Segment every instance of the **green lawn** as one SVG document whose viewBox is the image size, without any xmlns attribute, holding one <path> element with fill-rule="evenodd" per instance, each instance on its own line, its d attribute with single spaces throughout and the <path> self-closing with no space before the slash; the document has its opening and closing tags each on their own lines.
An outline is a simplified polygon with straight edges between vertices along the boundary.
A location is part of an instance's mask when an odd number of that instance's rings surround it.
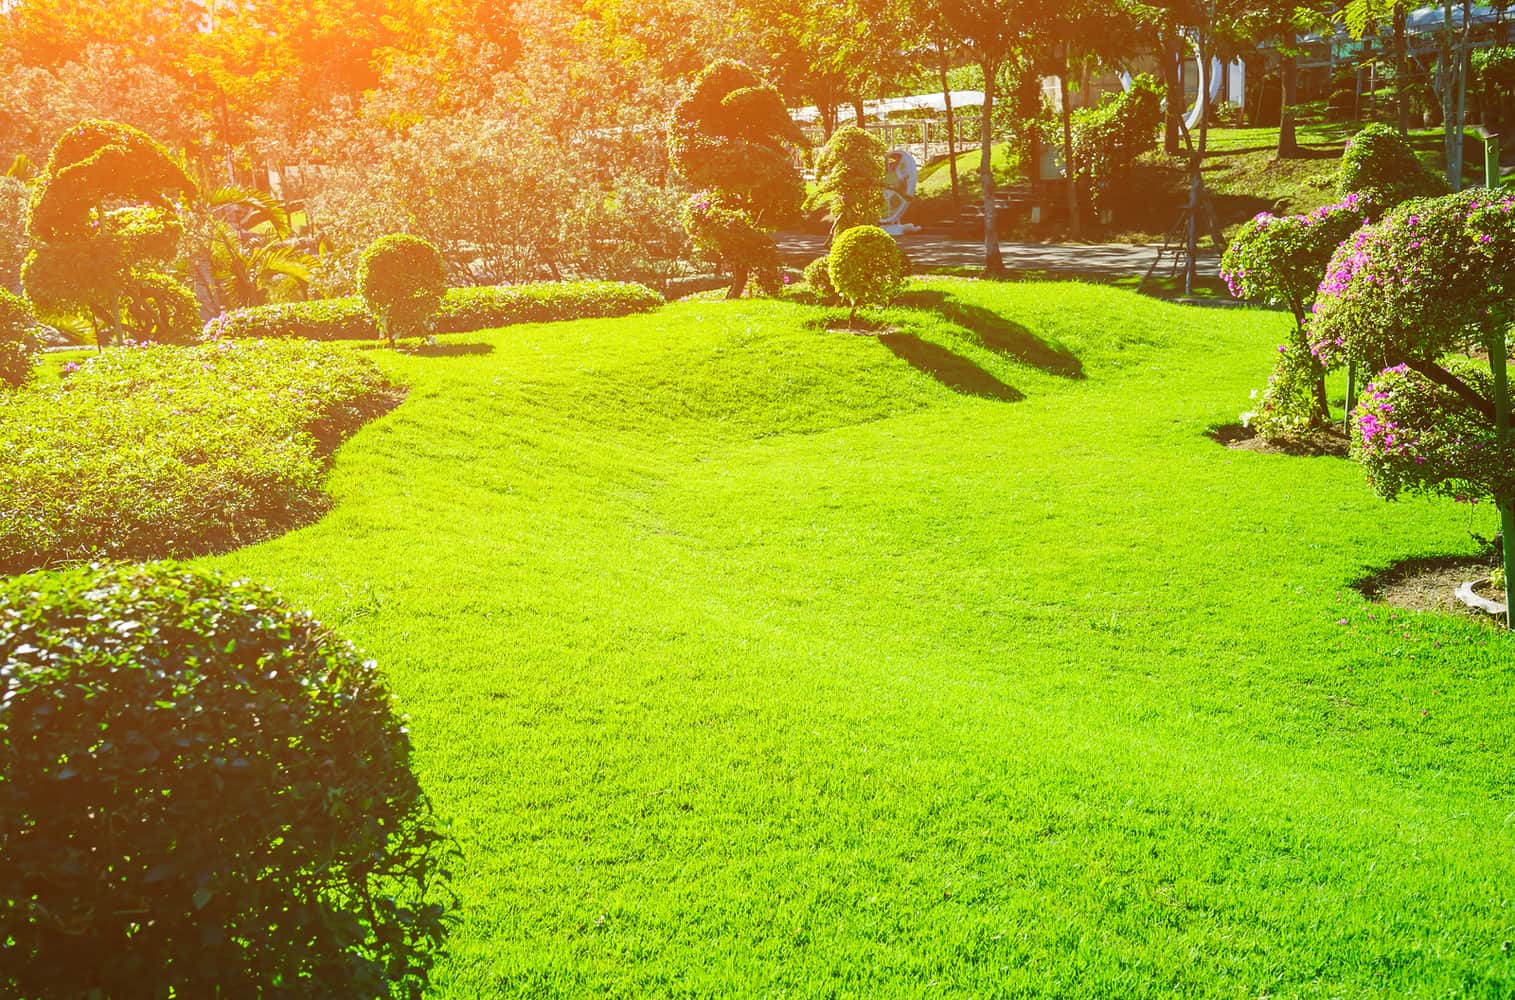
<svg viewBox="0 0 1515 1000">
<path fill-rule="evenodd" d="M 412 389 L 406 402 L 344 445 L 329 476 L 335 509 L 314 527 L 206 563 L 267 582 L 338 627 L 381 663 L 411 719 L 423 781 L 461 840 L 463 916 L 436 997 L 1498 997 L 1515 990 L 1511 639 L 1470 618 L 1398 614 L 1367 604 L 1347 584 L 1402 557 L 1473 552 L 1468 527 L 1492 534 L 1492 517 L 1443 504 L 1378 502 L 1349 462 L 1225 451 L 1203 432 L 1234 417 L 1265 377 L 1288 320 L 1279 313 L 1188 309 L 1107 287 L 937 279 L 918 286 L 885 339 L 825 331 L 827 314 L 792 302 L 684 302 L 649 316 L 463 335 L 432 356 L 373 354 Z"/>
</svg>

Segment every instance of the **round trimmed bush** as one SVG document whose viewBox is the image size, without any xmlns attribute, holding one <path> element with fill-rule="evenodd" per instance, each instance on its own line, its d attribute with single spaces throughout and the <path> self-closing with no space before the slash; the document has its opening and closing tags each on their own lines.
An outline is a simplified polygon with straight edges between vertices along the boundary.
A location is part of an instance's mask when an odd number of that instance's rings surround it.
<svg viewBox="0 0 1515 1000">
<path fill-rule="evenodd" d="M 1347 142 L 1341 161 L 1337 186 L 1339 195 L 1357 194 L 1365 200 L 1365 209 L 1375 217 L 1412 198 L 1442 195 L 1448 190 L 1445 182 L 1422 165 L 1407 142 L 1391 127 L 1382 123 L 1370 123 Z"/>
<path fill-rule="evenodd" d="M 813 261 L 804 268 L 803 273 L 805 283 L 818 297 L 823 304 L 830 304 L 838 301 L 836 291 L 831 282 L 829 270 L 829 257 L 820 257 Z"/>
<path fill-rule="evenodd" d="M 432 244 L 419 238 L 403 234 L 392 234 L 378 239 L 363 252 L 360 259 L 359 291 L 367 306 L 379 320 L 390 345 L 399 337 L 423 334 L 440 306 L 446 288 L 446 270 L 442 256 Z"/>
<path fill-rule="evenodd" d="M 443 938 L 451 903 L 444 864 L 450 852 L 411 770 L 409 741 L 373 664 L 304 613 L 293 611 L 264 588 L 219 580 L 169 563 L 32 574 L 0 583 L 0 917 L 11 959 L 0 965 L 0 995 L 37 997 L 260 996 L 419 997 Z"/>
<path fill-rule="evenodd" d="M 888 305 L 901 290 L 904 278 L 904 257 L 894 238 L 878 226 L 856 226 L 842 233 L 834 242 L 828 257 L 828 274 L 837 295 L 851 306 L 853 320 L 859 308 L 865 305 Z"/>
<path fill-rule="evenodd" d="M 35 324 L 35 316 L 29 303 L 21 297 L 0 288 L 0 385 L 17 387 L 29 381 L 35 369 L 36 351 L 31 332 Z"/>
</svg>

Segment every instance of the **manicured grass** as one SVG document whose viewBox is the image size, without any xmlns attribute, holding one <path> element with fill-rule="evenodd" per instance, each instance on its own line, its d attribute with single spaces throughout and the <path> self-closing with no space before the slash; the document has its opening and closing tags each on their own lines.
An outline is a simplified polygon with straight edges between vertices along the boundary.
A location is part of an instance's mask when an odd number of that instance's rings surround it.
<svg viewBox="0 0 1515 1000">
<path fill-rule="evenodd" d="M 677 303 L 656 314 L 460 337 L 444 356 L 373 355 L 411 388 L 407 401 L 340 449 L 329 480 L 336 505 L 321 523 L 209 563 L 272 585 L 316 611 L 380 662 L 410 717 L 424 782 L 461 840 L 463 916 L 436 997 L 1426 997 L 1507 995 L 1514 980 L 1512 890 L 1510 639 L 1473 619 L 1392 613 L 1364 602 L 1348 583 L 1401 557 L 1474 551 L 1466 529 L 1493 530 L 1484 511 L 1374 500 L 1349 462 L 1226 451 L 1203 434 L 1245 408 L 1289 322 L 1280 313 L 1188 309 L 1099 286 L 935 280 L 917 286 L 884 339 L 824 330 L 841 316 L 783 301 Z"/>
</svg>

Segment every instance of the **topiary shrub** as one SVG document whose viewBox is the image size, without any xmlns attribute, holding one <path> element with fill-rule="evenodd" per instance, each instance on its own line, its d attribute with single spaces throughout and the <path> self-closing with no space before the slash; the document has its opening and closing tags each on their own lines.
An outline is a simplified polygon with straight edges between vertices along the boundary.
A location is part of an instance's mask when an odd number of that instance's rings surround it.
<svg viewBox="0 0 1515 1000">
<path fill-rule="evenodd" d="M 1404 491 L 1457 494 L 1472 500 L 1492 499 L 1500 512 L 1507 573 L 1515 567 L 1515 466 L 1515 433 L 1510 424 L 1509 330 L 1515 317 L 1515 195 L 1479 189 L 1453 195 L 1407 202 L 1342 245 L 1333 258 L 1309 324 L 1313 352 L 1328 363 L 1345 358 L 1383 372 L 1357 402 L 1355 451 L 1376 490 L 1389 498 Z"/>
<path fill-rule="evenodd" d="M 1420 162 L 1407 142 L 1391 127 L 1382 123 L 1370 123 L 1347 142 L 1338 171 L 1337 188 L 1339 195 L 1357 194 L 1363 199 L 1365 211 L 1375 219 L 1410 198 L 1444 195 L 1448 189 L 1444 180 L 1425 168 Z"/>
<path fill-rule="evenodd" d="M 829 257 L 820 257 L 813 261 L 804 268 L 803 274 L 805 283 L 815 294 L 822 304 L 830 304 L 840 301 L 835 288 L 832 283 L 829 268 Z"/>
<path fill-rule="evenodd" d="M 409 740 L 377 670 L 345 641 L 261 587 L 219 580 L 181 567 L 159 564 L 35 574 L 0 583 L 0 825 L 0 921 L 9 939 L 0 974 L 0 994 L 31 997 L 268 996 L 420 997 L 448 926 L 448 847 L 411 769 Z"/>
<path fill-rule="evenodd" d="M 820 154 L 817 165 L 817 202 L 829 204 L 833 219 L 832 238 L 852 227 L 877 223 L 884 215 L 885 207 L 883 193 L 886 153 L 884 142 L 856 125 L 845 125 L 833 132 Z"/>
<path fill-rule="evenodd" d="M 18 387 L 29 381 L 35 371 L 36 347 L 32 334 L 35 323 L 35 316 L 29 303 L 24 299 L 0 288 L 0 385 Z"/>
<path fill-rule="evenodd" d="M 125 287 L 121 302 L 124 328 L 137 340 L 168 344 L 185 344 L 193 342 L 201 331 L 201 317 L 199 303 L 192 291 L 170 276 L 153 271 L 135 272 Z"/>
<path fill-rule="evenodd" d="M 903 256 L 894 238 L 878 226 L 858 226 L 844 232 L 834 242 L 828 258 L 828 274 L 837 295 L 851 307 L 849 323 L 855 322 L 858 309 L 865 305 L 888 305 L 901 290 L 904 278 Z"/>
<path fill-rule="evenodd" d="M 41 309 L 63 313 L 85 313 L 91 318 L 101 347 L 122 331 L 144 340 L 157 328 L 133 329 L 123 322 L 123 304 L 135 286 L 140 306 L 143 275 L 154 272 L 160 297 L 167 294 L 162 267 L 176 255 L 183 228 L 177 217 L 176 201 L 194 192 L 194 185 L 164 147 L 132 126 L 92 119 L 67 130 L 55 145 L 31 195 L 27 232 L 34 245 L 23 266 L 22 281 L 29 297 Z"/>
<path fill-rule="evenodd" d="M 393 234 L 378 239 L 365 250 L 360 259 L 359 291 L 369 310 L 377 317 L 389 345 L 393 346 L 397 337 L 418 335 L 426 332 L 446 290 L 445 262 L 437 249 L 427 241 L 404 234 Z"/>
<path fill-rule="evenodd" d="M 780 94 L 747 67 L 731 60 L 717 60 L 700 73 L 690 94 L 673 107 L 667 148 L 672 165 L 691 186 L 701 189 L 690 201 L 683 218 L 697 252 L 733 275 L 728 297 L 740 297 L 750 276 L 756 275 L 763 287 L 778 287 L 779 259 L 770 229 L 798 220 L 804 197 L 804 186 L 792 158 L 792 150 L 803 143 L 802 134 L 789 115 Z"/>
<path fill-rule="evenodd" d="M 1278 362 L 1256 409 L 1242 416 L 1245 423 L 1267 439 L 1289 438 L 1330 421 L 1325 384 L 1326 366 L 1309 351 L 1306 320 L 1335 249 L 1361 226 L 1363 219 L 1362 198 L 1350 194 L 1340 202 L 1303 215 L 1279 217 L 1264 213 L 1242 225 L 1231 241 L 1222 259 L 1221 272 L 1233 296 L 1283 304 L 1291 311 L 1296 323 L 1292 342 L 1279 348 Z"/>
</svg>

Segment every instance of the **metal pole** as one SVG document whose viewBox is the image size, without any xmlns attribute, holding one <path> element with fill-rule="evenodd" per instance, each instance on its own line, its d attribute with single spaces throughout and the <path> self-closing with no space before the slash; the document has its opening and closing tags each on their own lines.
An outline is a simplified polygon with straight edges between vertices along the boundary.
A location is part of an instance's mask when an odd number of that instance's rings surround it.
<svg viewBox="0 0 1515 1000">
<path fill-rule="evenodd" d="M 1510 425 L 1511 403 L 1507 366 L 1508 350 L 1505 330 L 1501 328 L 1494 332 L 1490 344 L 1490 360 L 1494 383 L 1496 439 L 1502 452 L 1511 447 L 1511 429 Z M 1503 559 L 1506 579 L 1506 626 L 1515 630 L 1515 496 L 1495 497 L 1501 519 Z"/>
<path fill-rule="evenodd" d="M 1486 186 L 1492 189 L 1500 187 L 1501 183 L 1500 154 L 1500 143 L 1498 134 L 1489 134 L 1484 137 L 1485 147 L 1485 162 Z"/>
<path fill-rule="evenodd" d="M 1356 394 L 1356 361 L 1349 361 L 1348 369 L 1346 397 L 1344 407 L 1344 415 L 1343 430 L 1350 438 L 1351 430 L 1351 415 L 1354 407 Z"/>
</svg>

